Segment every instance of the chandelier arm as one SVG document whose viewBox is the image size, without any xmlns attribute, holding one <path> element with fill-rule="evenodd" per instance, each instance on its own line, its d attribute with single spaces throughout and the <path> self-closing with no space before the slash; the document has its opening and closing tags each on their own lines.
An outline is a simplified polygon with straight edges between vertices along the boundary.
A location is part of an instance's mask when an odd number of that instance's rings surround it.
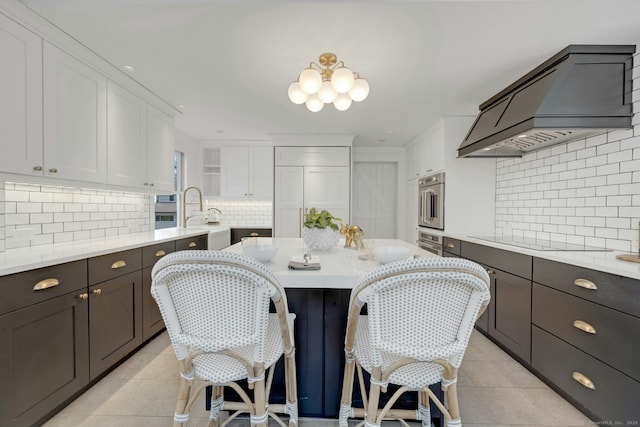
<svg viewBox="0 0 640 427">
<path fill-rule="evenodd" d="M 309 66 L 308 68 L 313 69 L 321 73 L 324 69 L 323 67 L 316 63 L 312 61 Z"/>
<path fill-rule="evenodd" d="M 329 68 L 332 70 L 332 71 L 338 68 L 342 68 L 340 67 L 346 68 L 346 66 L 342 60 L 338 62 L 333 66 Z"/>
</svg>

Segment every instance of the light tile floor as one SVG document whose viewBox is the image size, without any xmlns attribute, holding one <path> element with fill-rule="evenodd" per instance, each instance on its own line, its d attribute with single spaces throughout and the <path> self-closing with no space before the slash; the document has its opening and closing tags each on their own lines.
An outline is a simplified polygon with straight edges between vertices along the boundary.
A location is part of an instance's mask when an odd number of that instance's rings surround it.
<svg viewBox="0 0 640 427">
<path fill-rule="evenodd" d="M 462 418 L 465 427 L 502 427 L 511 426 L 530 427 L 553 426 L 578 427 L 596 425 L 480 333 L 474 332 L 462 366 L 459 372 L 458 387 Z M 45 427 L 92 426 L 171 426 L 177 391 L 177 362 L 165 331 L 46 423 Z M 204 405 L 196 405 L 192 411 L 189 426 L 206 426 L 208 420 Z M 336 420 L 300 419 L 300 427 L 320 427 L 337 426 Z M 231 425 L 237 427 L 250 425 L 247 419 L 234 421 Z M 384 422 L 385 426 L 399 426 L 399 422 Z"/>
</svg>

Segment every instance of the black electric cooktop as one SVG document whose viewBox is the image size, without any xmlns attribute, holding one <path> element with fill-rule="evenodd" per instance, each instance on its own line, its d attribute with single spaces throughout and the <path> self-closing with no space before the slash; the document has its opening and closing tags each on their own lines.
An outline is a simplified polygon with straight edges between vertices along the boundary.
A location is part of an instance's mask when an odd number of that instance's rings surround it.
<svg viewBox="0 0 640 427">
<path fill-rule="evenodd" d="M 546 251 L 612 251 L 612 249 L 562 242 L 552 241 L 525 237 L 497 235 L 495 236 L 469 236 L 477 239 L 489 241 L 533 250 Z"/>
</svg>

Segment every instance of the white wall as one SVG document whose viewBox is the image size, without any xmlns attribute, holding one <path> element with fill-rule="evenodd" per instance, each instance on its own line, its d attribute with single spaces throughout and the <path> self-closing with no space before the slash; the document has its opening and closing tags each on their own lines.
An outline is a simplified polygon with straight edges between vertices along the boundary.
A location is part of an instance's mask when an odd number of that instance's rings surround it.
<svg viewBox="0 0 640 427">
<path fill-rule="evenodd" d="M 496 233 L 604 247 L 624 251 L 638 252 L 638 230 L 640 219 L 640 114 L 640 55 L 634 55 L 633 81 L 634 87 L 633 96 L 634 110 L 633 129 L 616 131 L 566 144 L 559 145 L 528 154 L 521 158 L 498 160 L 496 184 Z"/>
</svg>

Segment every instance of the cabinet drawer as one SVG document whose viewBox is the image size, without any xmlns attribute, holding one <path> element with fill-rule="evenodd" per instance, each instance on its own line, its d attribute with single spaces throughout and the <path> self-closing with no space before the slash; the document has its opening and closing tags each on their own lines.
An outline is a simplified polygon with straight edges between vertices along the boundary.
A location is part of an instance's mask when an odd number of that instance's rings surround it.
<svg viewBox="0 0 640 427">
<path fill-rule="evenodd" d="M 609 421 L 613 424 L 627 425 L 627 421 L 635 421 L 640 420 L 640 407 L 637 400 L 640 395 L 640 383 L 614 369 L 537 327 L 533 326 L 533 340 L 532 363 L 533 368 L 567 394 L 573 400 L 593 415 L 596 419 Z M 592 381 L 594 389 L 588 388 L 579 383 L 574 377 L 575 373 L 582 374 Z"/>
<path fill-rule="evenodd" d="M 188 250 L 207 250 L 207 245 L 208 235 L 204 235 L 202 236 L 196 236 L 188 238 L 180 239 L 175 242 L 175 251 Z"/>
<path fill-rule="evenodd" d="M 243 237 L 272 237 L 272 229 L 268 228 L 231 228 L 231 244 L 239 243 Z"/>
<path fill-rule="evenodd" d="M 166 255 L 175 251 L 175 241 L 169 241 L 171 242 L 166 242 L 143 247 L 142 250 L 142 267 L 152 267 L 156 262 L 158 260 L 165 255 Z"/>
<path fill-rule="evenodd" d="M 531 279 L 532 257 L 517 253 L 478 244 L 462 241 L 460 253 L 462 257 L 524 278 Z"/>
<path fill-rule="evenodd" d="M 0 277 L 0 292 L 2 296 L 0 300 L 0 314 L 5 313 L 74 291 L 78 291 L 85 288 L 87 284 L 87 266 L 86 259 L 28 271 Z"/>
<path fill-rule="evenodd" d="M 534 257 L 533 266 L 533 280 L 536 282 L 624 312 L 635 316 L 640 317 L 640 281 L 599 271 Z M 595 285 L 596 289 L 590 289 L 576 285 L 576 282 L 581 283 L 585 286 Z M 580 282 L 580 278 L 588 283 Z"/>
<path fill-rule="evenodd" d="M 640 381 L 640 365 L 637 360 L 640 352 L 640 319 L 535 283 L 533 291 L 533 323 L 578 348 Z M 589 326 L 593 327 L 592 333 L 583 330 L 590 330 Z"/>
<path fill-rule="evenodd" d="M 98 283 L 141 269 L 142 263 L 141 248 L 119 252 L 91 258 L 88 261 L 89 285 Z"/>
<path fill-rule="evenodd" d="M 461 244 L 460 240 L 447 237 L 443 237 L 443 250 L 450 253 L 457 255 L 460 255 L 460 249 Z"/>
</svg>

